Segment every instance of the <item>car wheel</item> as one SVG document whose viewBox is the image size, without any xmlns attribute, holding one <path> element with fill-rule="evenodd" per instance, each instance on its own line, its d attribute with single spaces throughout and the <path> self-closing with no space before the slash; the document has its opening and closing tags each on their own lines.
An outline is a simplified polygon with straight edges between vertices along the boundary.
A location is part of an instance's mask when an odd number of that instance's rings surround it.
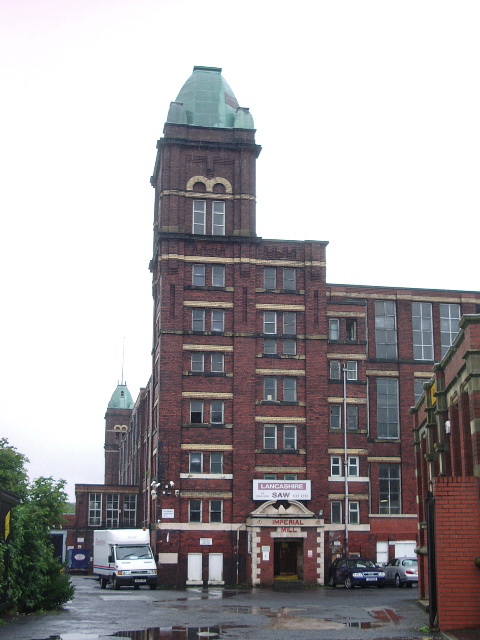
<svg viewBox="0 0 480 640">
<path fill-rule="evenodd" d="M 352 589 L 354 585 L 353 584 L 351 578 L 347 576 L 345 579 L 345 587 L 348 589 Z"/>
<path fill-rule="evenodd" d="M 134 590 L 139 590 L 140 586 L 139 584 L 134 584 Z"/>
<path fill-rule="evenodd" d="M 333 576 L 330 576 L 328 583 L 328 586 L 335 588 L 336 586 L 336 582 L 334 580 Z"/>
<path fill-rule="evenodd" d="M 398 588 L 402 586 L 402 583 L 401 583 L 399 574 L 396 574 L 395 579 L 395 586 Z"/>
<path fill-rule="evenodd" d="M 150 590 L 156 590 L 157 586 L 156 584 L 150 584 L 149 586 Z"/>
</svg>

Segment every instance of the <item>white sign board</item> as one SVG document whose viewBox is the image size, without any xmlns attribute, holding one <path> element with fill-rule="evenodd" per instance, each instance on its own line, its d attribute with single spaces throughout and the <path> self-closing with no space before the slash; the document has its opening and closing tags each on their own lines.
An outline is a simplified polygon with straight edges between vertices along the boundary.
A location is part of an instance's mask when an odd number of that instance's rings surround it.
<svg viewBox="0 0 480 640">
<path fill-rule="evenodd" d="M 174 518 L 174 509 L 162 509 L 162 518 L 165 519 L 169 519 Z"/>
<path fill-rule="evenodd" d="M 200 545 L 203 546 L 211 546 L 213 541 L 213 539 L 211 538 L 200 538 Z"/>
<path fill-rule="evenodd" d="M 311 480 L 264 480 L 253 480 L 253 500 L 307 500 L 311 499 Z"/>
</svg>

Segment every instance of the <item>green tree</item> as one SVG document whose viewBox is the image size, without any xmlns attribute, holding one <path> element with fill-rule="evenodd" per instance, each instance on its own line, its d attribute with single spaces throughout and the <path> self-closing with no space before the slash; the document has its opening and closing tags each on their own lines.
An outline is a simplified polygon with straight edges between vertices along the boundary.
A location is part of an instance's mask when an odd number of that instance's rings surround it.
<svg viewBox="0 0 480 640">
<path fill-rule="evenodd" d="M 66 483 L 62 480 L 56 481 L 52 478 L 41 477 L 35 480 L 29 486 L 25 468 L 26 458 L 9 445 L 7 440 L 1 439 L 0 447 L 0 487 L 18 493 L 23 499 L 21 504 L 13 508 L 11 516 L 11 534 L 8 547 L 9 563 L 8 599 L 18 612 L 28 612 L 51 609 L 65 603 L 73 597 L 74 590 L 69 578 L 60 562 L 54 557 L 54 548 L 50 538 L 50 529 L 62 527 L 64 507 L 67 501 L 67 495 L 64 489 Z M 5 459 L 8 464 L 6 469 L 2 469 L 2 464 Z"/>
<path fill-rule="evenodd" d="M 6 438 L 0 438 L 0 488 L 16 493 L 22 499 L 26 498 L 28 491 L 28 477 L 25 466 L 29 461 L 25 456 L 17 451 L 15 447 L 11 446 Z"/>
</svg>

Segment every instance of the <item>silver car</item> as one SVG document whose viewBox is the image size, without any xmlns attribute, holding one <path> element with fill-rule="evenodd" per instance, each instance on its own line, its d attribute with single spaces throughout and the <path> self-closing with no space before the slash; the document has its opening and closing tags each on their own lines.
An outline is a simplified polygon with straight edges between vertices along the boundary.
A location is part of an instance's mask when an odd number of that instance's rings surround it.
<svg viewBox="0 0 480 640">
<path fill-rule="evenodd" d="M 392 583 L 399 587 L 407 585 L 411 587 L 418 584 L 418 565 L 417 558 L 413 557 L 404 557 L 402 558 L 394 558 L 387 563 L 384 568 L 386 576 L 386 582 L 392 584 Z"/>
</svg>

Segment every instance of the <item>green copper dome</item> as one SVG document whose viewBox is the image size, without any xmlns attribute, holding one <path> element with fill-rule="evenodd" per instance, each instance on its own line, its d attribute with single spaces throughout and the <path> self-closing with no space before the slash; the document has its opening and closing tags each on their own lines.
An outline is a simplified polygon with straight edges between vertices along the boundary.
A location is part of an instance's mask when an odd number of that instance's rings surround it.
<svg viewBox="0 0 480 640">
<path fill-rule="evenodd" d="M 108 405 L 108 409 L 126 409 L 130 410 L 133 409 L 134 405 L 132 397 L 126 385 L 124 384 L 118 384 L 118 385 L 112 396 Z"/>
<path fill-rule="evenodd" d="M 167 118 L 167 123 L 184 124 L 206 127 L 254 129 L 253 119 L 247 108 L 239 107 L 238 102 L 233 92 L 221 74 L 221 68 L 211 67 L 195 66 L 192 74 L 183 86 L 178 95 L 176 101 L 171 103 Z"/>
</svg>

